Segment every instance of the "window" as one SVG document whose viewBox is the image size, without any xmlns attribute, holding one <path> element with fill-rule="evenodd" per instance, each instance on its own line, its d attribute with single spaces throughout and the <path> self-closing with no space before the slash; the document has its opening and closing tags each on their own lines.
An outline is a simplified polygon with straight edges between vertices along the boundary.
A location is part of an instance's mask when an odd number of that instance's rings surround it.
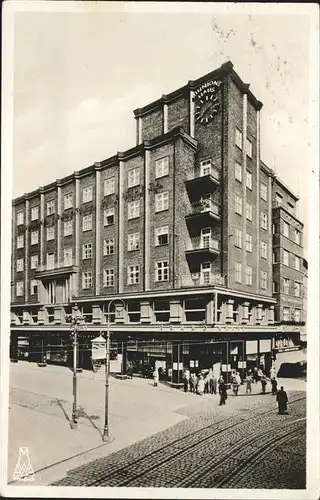
<svg viewBox="0 0 320 500">
<path fill-rule="evenodd" d="M 55 236 L 55 230 L 54 226 L 49 226 L 51 227 L 47 227 L 47 241 L 53 240 Z"/>
<path fill-rule="evenodd" d="M 155 178 L 158 178 L 169 175 L 169 157 L 167 156 L 165 157 L 155 161 Z"/>
<path fill-rule="evenodd" d="M 246 187 L 251 190 L 252 190 L 252 172 L 248 170 L 246 170 Z"/>
<path fill-rule="evenodd" d="M 69 248 L 64 248 L 63 254 L 63 258 L 64 266 L 70 266 L 72 265 L 73 255 L 72 247 L 67 247 Z"/>
<path fill-rule="evenodd" d="M 110 255 L 114 254 L 114 239 L 112 238 L 113 239 L 108 239 L 104 240 L 104 255 Z"/>
<path fill-rule="evenodd" d="M 71 220 L 67 221 L 64 221 L 64 236 L 67 236 L 72 235 L 73 231 L 73 221 Z"/>
<path fill-rule="evenodd" d="M 267 200 L 267 185 L 265 183 L 261 182 L 260 185 L 260 193 L 261 199 L 265 200 L 266 202 Z"/>
<path fill-rule="evenodd" d="M 260 220 L 261 228 L 265 230 L 267 230 L 268 220 L 267 214 L 266 214 L 262 212 L 260 214 Z"/>
<path fill-rule="evenodd" d="M 83 244 L 82 249 L 82 259 L 87 259 L 92 258 L 92 243 L 86 243 L 88 244 Z"/>
<path fill-rule="evenodd" d="M 130 233 L 132 234 L 128 234 L 128 251 L 132 251 L 137 250 L 140 248 L 140 233 Z"/>
<path fill-rule="evenodd" d="M 129 202 L 128 205 L 128 220 L 136 218 L 140 216 L 140 200 L 134 200 L 136 201 Z"/>
<path fill-rule="evenodd" d="M 301 322 L 301 310 L 297 309 L 295 309 L 294 316 L 295 322 Z"/>
<path fill-rule="evenodd" d="M 21 235 L 17 237 L 17 249 L 22 248 L 23 248 L 24 244 L 24 237 L 25 236 Z"/>
<path fill-rule="evenodd" d="M 24 261 L 21 257 L 20 259 L 17 259 L 16 266 L 16 271 L 18 272 L 22 272 L 24 269 Z"/>
<path fill-rule="evenodd" d="M 240 196 L 236 196 L 235 199 L 235 212 L 241 215 L 242 215 L 242 198 Z"/>
<path fill-rule="evenodd" d="M 241 150 L 242 148 L 242 133 L 237 127 L 235 130 L 235 140 L 236 146 L 240 148 Z"/>
<path fill-rule="evenodd" d="M 169 266 L 168 261 L 161 261 L 156 263 L 155 281 L 168 281 L 169 277 Z"/>
<path fill-rule="evenodd" d="M 169 322 L 170 318 L 170 304 L 168 300 L 157 300 L 155 301 L 154 302 L 154 310 L 155 318 L 156 322 Z"/>
<path fill-rule="evenodd" d="M 155 211 L 157 212 L 161 211 L 166 210 L 169 208 L 169 192 L 167 191 L 164 192 L 156 194 L 155 199 Z"/>
<path fill-rule="evenodd" d="M 289 294 L 290 288 L 290 280 L 286 278 L 283 278 L 283 293 L 288 294 Z"/>
<path fill-rule="evenodd" d="M 83 289 L 87 289 L 92 288 L 92 272 L 83 272 L 82 275 L 82 287 Z"/>
<path fill-rule="evenodd" d="M 276 204 L 277 206 L 281 206 L 283 201 L 283 198 L 281 194 L 277 193 L 276 194 Z"/>
<path fill-rule="evenodd" d="M 242 248 L 242 230 L 237 228 L 235 230 L 235 246 L 239 248 Z"/>
<path fill-rule="evenodd" d="M 86 203 L 92 201 L 93 197 L 93 189 L 92 185 L 83 188 L 82 193 L 82 199 L 83 203 Z"/>
<path fill-rule="evenodd" d="M 103 286 L 106 287 L 110 286 L 114 286 L 114 269 L 112 268 L 107 268 L 109 269 L 104 269 L 103 280 Z"/>
<path fill-rule="evenodd" d="M 301 284 L 297 282 L 295 282 L 294 285 L 294 295 L 297 297 L 301 297 Z"/>
<path fill-rule="evenodd" d="M 267 289 L 267 272 L 263 271 L 261 271 L 261 289 Z"/>
<path fill-rule="evenodd" d="M 299 271 L 300 271 L 300 258 L 297 256 L 295 256 L 295 269 Z"/>
<path fill-rule="evenodd" d="M 129 285 L 133 284 L 137 284 L 139 283 L 140 275 L 140 266 L 138 265 L 134 265 L 132 266 L 128 266 L 127 271 L 127 284 Z"/>
<path fill-rule="evenodd" d="M 210 285 L 211 283 L 211 263 L 209 262 L 205 262 L 201 263 L 201 284 L 204 285 Z"/>
<path fill-rule="evenodd" d="M 289 266 L 289 252 L 285 250 L 283 250 L 283 264 L 287 266 Z"/>
<path fill-rule="evenodd" d="M 38 281 L 36 280 L 31 280 L 31 295 L 35 295 L 38 294 Z"/>
<path fill-rule="evenodd" d="M 284 307 L 283 310 L 283 321 L 289 321 L 290 319 L 290 309 L 286 307 Z"/>
<path fill-rule="evenodd" d="M 48 252 L 46 256 L 47 267 L 48 271 L 50 269 L 54 269 L 55 261 L 55 256 L 54 252 Z"/>
<path fill-rule="evenodd" d="M 66 210 L 70 208 L 72 208 L 73 201 L 73 197 L 72 193 L 68 193 L 64 195 L 64 210 Z"/>
<path fill-rule="evenodd" d="M 168 226 L 163 226 L 155 229 L 155 245 L 158 246 L 163 245 L 167 245 L 169 237 L 168 236 L 169 230 Z"/>
<path fill-rule="evenodd" d="M 265 259 L 267 259 L 268 250 L 267 249 L 267 243 L 263 241 L 261 241 L 260 244 L 260 249 L 261 257 Z"/>
<path fill-rule="evenodd" d="M 87 231 L 92 230 L 92 214 L 88 214 L 90 215 L 83 216 L 82 221 L 82 223 L 83 231 Z"/>
<path fill-rule="evenodd" d="M 283 222 L 283 235 L 288 238 L 289 238 L 289 224 L 284 221 Z"/>
<path fill-rule="evenodd" d="M 16 295 L 19 296 L 23 296 L 23 281 L 18 281 L 16 284 Z"/>
<path fill-rule="evenodd" d="M 48 216 L 54 214 L 55 210 L 55 200 L 51 200 L 47 202 L 47 214 Z"/>
<path fill-rule="evenodd" d="M 235 179 L 239 181 L 240 182 L 242 182 L 242 165 L 237 162 L 235 162 Z"/>
<path fill-rule="evenodd" d="M 139 168 L 135 168 L 128 171 L 128 188 L 136 186 L 140 184 L 140 168 L 138 167 Z"/>
<path fill-rule="evenodd" d="M 136 323 L 140 321 L 141 315 L 140 302 L 133 302 L 129 301 L 128 304 L 127 308 L 128 314 L 129 322 L 133 322 Z"/>
<path fill-rule="evenodd" d="M 36 231 L 31 231 L 31 245 L 38 244 L 39 237 L 37 229 Z"/>
<path fill-rule="evenodd" d="M 37 205 L 36 207 L 32 207 L 31 210 L 31 221 L 38 220 L 39 216 L 39 208 Z"/>
<path fill-rule="evenodd" d="M 38 265 L 38 256 L 36 253 L 35 255 L 31 255 L 30 260 L 30 268 L 32 269 L 36 269 Z"/>
<path fill-rule="evenodd" d="M 301 245 L 301 239 L 300 230 L 299 232 L 296 228 L 294 231 L 294 235 L 295 243 L 299 245 Z"/>
<path fill-rule="evenodd" d="M 18 226 L 24 224 L 24 213 L 25 212 L 21 211 L 17 213 L 17 224 Z"/>
<path fill-rule="evenodd" d="M 246 233 L 246 251 L 252 253 L 252 235 L 248 233 Z"/>
<path fill-rule="evenodd" d="M 241 283 L 242 281 L 242 264 L 239 262 L 235 262 L 235 280 L 237 283 Z"/>
<path fill-rule="evenodd" d="M 246 219 L 247 219 L 251 221 L 252 221 L 252 204 L 250 202 L 246 202 Z"/>
<path fill-rule="evenodd" d="M 200 166 L 200 175 L 203 176 L 209 175 L 211 172 L 211 159 L 212 158 L 201 161 Z"/>
<path fill-rule="evenodd" d="M 246 151 L 247 157 L 248 155 L 251 159 L 252 157 L 252 143 L 247 137 L 246 142 Z"/>
<path fill-rule="evenodd" d="M 115 210 L 113 206 L 112 208 L 106 209 L 104 211 L 104 226 L 108 226 L 114 224 L 115 220 Z"/>
<path fill-rule="evenodd" d="M 184 306 L 186 322 L 194 322 L 192 323 L 201 322 L 205 322 L 206 316 L 206 307 L 207 305 L 205 299 L 201 298 L 189 298 L 184 300 Z"/>
<path fill-rule="evenodd" d="M 247 265 L 246 268 L 246 285 L 252 286 L 252 267 Z"/>
<path fill-rule="evenodd" d="M 110 195 L 115 193 L 115 177 L 111 177 L 104 180 L 104 194 L 105 196 Z"/>
</svg>

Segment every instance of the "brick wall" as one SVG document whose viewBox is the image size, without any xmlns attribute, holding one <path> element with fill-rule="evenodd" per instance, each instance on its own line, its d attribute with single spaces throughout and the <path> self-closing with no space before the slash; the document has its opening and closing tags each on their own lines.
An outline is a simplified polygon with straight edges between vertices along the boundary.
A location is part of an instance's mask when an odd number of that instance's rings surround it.
<svg viewBox="0 0 320 500">
<path fill-rule="evenodd" d="M 149 140 L 155 138 L 163 133 L 163 109 L 157 109 L 147 114 L 142 117 L 142 133 L 141 142 L 145 140 Z"/>
<path fill-rule="evenodd" d="M 174 101 L 168 104 L 168 131 L 172 130 L 175 126 L 182 126 L 186 132 L 189 132 L 189 96 L 182 96 Z"/>
</svg>

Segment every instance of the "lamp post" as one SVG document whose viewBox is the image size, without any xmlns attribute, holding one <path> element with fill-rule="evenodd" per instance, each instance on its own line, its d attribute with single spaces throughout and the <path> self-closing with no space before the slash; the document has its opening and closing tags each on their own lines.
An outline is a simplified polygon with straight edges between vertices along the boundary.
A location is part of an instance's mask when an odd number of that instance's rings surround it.
<svg viewBox="0 0 320 500">
<path fill-rule="evenodd" d="M 77 351 L 78 331 L 86 329 L 85 319 L 81 314 L 76 303 L 72 310 L 72 315 L 67 317 L 67 321 L 68 319 L 71 323 L 70 327 L 71 331 L 71 335 L 73 340 L 73 400 L 71 429 L 77 428 L 78 421 L 77 398 Z"/>
<path fill-rule="evenodd" d="M 125 302 L 121 299 L 113 299 L 108 303 L 107 316 L 107 339 L 106 352 L 105 375 L 105 421 L 103 435 L 103 441 L 106 442 L 109 440 L 109 417 L 108 413 L 109 399 L 109 387 L 110 353 L 110 309 L 112 304 L 118 301 L 122 304 L 123 310 L 125 307 Z"/>
</svg>

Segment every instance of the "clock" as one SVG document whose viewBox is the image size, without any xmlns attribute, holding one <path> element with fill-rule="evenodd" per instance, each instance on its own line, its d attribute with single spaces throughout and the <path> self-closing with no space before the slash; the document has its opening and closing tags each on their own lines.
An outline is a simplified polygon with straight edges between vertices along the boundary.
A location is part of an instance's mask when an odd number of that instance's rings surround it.
<svg viewBox="0 0 320 500">
<path fill-rule="evenodd" d="M 213 119 L 218 112 L 220 108 L 219 94 L 218 89 L 221 83 L 222 82 L 213 82 L 211 81 L 203 85 L 195 91 L 194 97 L 195 107 L 195 118 L 198 122 L 207 124 L 211 120 Z"/>
</svg>

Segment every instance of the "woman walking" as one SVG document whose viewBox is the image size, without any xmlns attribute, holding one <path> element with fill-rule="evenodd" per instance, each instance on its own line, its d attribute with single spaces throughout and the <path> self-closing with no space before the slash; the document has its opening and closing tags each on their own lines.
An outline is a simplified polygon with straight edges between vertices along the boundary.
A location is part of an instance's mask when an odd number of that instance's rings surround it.
<svg viewBox="0 0 320 500">
<path fill-rule="evenodd" d="M 225 402 L 227 398 L 227 391 L 226 386 L 224 382 L 221 382 L 219 385 L 220 402 L 219 405 L 225 405 Z"/>
<path fill-rule="evenodd" d="M 204 394 L 205 386 L 205 382 L 202 374 L 201 373 L 198 383 L 198 394 L 202 396 Z"/>
</svg>

